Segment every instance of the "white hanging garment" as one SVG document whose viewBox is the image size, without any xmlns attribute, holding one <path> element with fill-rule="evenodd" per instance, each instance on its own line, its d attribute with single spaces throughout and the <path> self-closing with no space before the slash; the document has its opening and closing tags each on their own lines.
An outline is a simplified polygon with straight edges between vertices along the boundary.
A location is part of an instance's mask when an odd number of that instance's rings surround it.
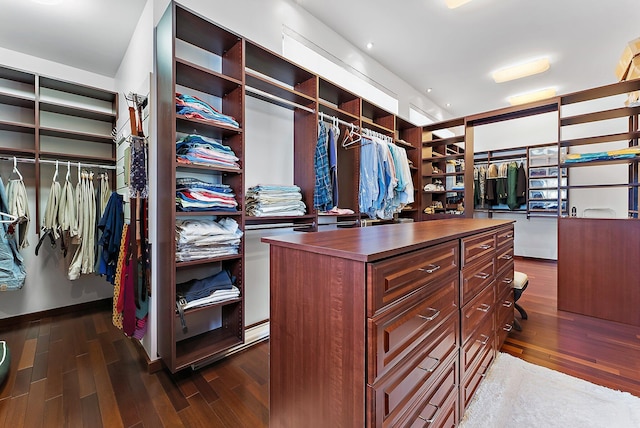
<svg viewBox="0 0 640 428">
<path fill-rule="evenodd" d="M 77 225 L 76 213 L 77 207 L 74 197 L 73 187 L 69 179 L 70 177 L 69 166 L 67 172 L 64 184 L 62 187 L 60 197 L 58 213 L 58 223 L 62 233 L 69 232 Z"/>
<path fill-rule="evenodd" d="M 59 233 L 58 214 L 61 189 L 60 183 L 57 180 L 58 169 L 56 164 L 56 172 L 53 178 L 48 198 L 42 223 L 42 232 L 51 231 L 55 239 L 58 239 L 60 235 Z"/>
<path fill-rule="evenodd" d="M 16 234 L 19 249 L 27 248 L 29 244 L 27 237 L 30 223 L 30 218 L 27 192 L 21 175 L 19 179 L 10 179 L 7 185 L 7 192 L 9 208 L 9 214 L 25 219 L 18 224 L 18 233 Z"/>
<path fill-rule="evenodd" d="M 80 243 L 74 255 L 68 271 L 68 279 L 75 280 L 82 274 L 86 274 L 93 273 L 95 268 L 95 250 L 94 246 L 95 240 L 96 208 L 96 198 L 93 185 L 93 173 L 81 172 L 81 179 L 77 188 L 76 200 L 78 204 L 78 214 L 77 218 L 78 232 L 76 238 Z"/>
<path fill-rule="evenodd" d="M 102 218 L 112 192 L 111 191 L 109 183 L 109 179 L 108 174 L 104 173 L 100 175 L 100 182 L 99 205 L 97 213 L 97 217 L 98 221 Z"/>
</svg>

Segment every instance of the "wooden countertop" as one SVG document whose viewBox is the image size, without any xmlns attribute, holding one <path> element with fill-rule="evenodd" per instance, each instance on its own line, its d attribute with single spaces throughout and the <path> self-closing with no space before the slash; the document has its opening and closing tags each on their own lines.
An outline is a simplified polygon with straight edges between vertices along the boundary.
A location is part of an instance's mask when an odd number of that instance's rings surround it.
<svg viewBox="0 0 640 428">
<path fill-rule="evenodd" d="M 321 232 L 304 233 L 261 238 L 261 241 L 273 245 L 303 250 L 314 253 L 335 256 L 358 261 L 371 262 L 434 245 L 443 242 L 490 230 L 502 226 L 514 223 L 514 220 L 505 220 L 456 218 L 412 223 L 407 223 L 325 231 Z"/>
</svg>

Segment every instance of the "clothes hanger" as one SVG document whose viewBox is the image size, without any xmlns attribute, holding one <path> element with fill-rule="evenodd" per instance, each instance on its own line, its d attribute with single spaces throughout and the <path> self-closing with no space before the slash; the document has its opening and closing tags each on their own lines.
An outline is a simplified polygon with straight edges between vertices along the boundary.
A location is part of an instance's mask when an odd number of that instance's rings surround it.
<svg viewBox="0 0 640 428">
<path fill-rule="evenodd" d="M 16 174 L 19 178 L 20 181 L 23 181 L 23 178 L 20 172 L 18 171 L 17 166 L 17 160 L 15 156 L 13 158 L 13 170 L 12 172 Z"/>
<path fill-rule="evenodd" d="M 60 161 L 56 160 L 55 168 L 55 172 L 52 180 L 54 183 L 57 179 L 59 170 L 59 162 Z"/>
<path fill-rule="evenodd" d="M 352 124 L 350 124 L 350 128 L 348 134 L 345 133 L 345 137 L 342 143 L 342 147 L 346 149 L 350 147 L 355 145 L 361 141 L 362 137 L 362 135 L 355 132 L 355 126 Z"/>
</svg>

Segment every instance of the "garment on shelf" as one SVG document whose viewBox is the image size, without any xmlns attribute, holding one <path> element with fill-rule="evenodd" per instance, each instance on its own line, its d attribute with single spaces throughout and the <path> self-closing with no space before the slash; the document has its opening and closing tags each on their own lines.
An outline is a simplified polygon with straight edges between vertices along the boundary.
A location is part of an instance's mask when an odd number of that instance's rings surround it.
<svg viewBox="0 0 640 428">
<path fill-rule="evenodd" d="M 375 136 L 362 136 L 360 151 L 359 204 L 360 212 L 366 214 L 371 218 L 392 219 L 394 214 L 400 212 L 404 206 L 414 201 L 413 195 L 414 191 L 406 150 Z"/>
<path fill-rule="evenodd" d="M 205 120 L 216 124 L 239 128 L 239 124 L 233 117 L 223 114 L 205 102 L 194 96 L 178 93 L 176 93 L 176 113 L 191 119 Z"/>
<path fill-rule="evenodd" d="M 222 167 L 234 169 L 241 169 L 238 163 L 239 159 L 231 148 L 215 140 L 195 134 L 190 134 L 180 139 L 176 143 L 176 161 L 180 163 L 218 167 Z"/>
<path fill-rule="evenodd" d="M 77 234 L 72 237 L 74 243 L 78 244 L 77 248 L 68 270 L 68 278 L 71 280 L 79 279 L 80 274 L 88 274 L 95 272 L 95 250 L 96 204 L 96 200 L 93 180 L 94 176 L 93 172 L 82 171 L 81 176 L 76 189 L 77 217 Z"/>
<path fill-rule="evenodd" d="M 328 131 L 326 126 L 322 120 L 318 125 L 318 136 L 314 156 L 315 181 L 314 190 L 314 208 L 320 211 L 327 211 L 333 208 L 333 199 L 332 192 L 331 173 L 329 164 L 328 143 Z"/>
<path fill-rule="evenodd" d="M 123 197 L 116 192 L 112 192 L 103 214 L 98 223 L 98 228 L 100 232 L 98 239 L 97 263 L 96 272 L 101 275 L 105 275 L 107 281 L 113 284 L 115 283 L 117 263 L 120 252 L 120 247 L 124 224 Z"/>
<path fill-rule="evenodd" d="M 233 191 L 229 185 L 218 183 L 208 183 L 195 178 L 176 178 L 176 206 L 179 211 L 225 211 L 232 212 L 237 211 L 238 204 L 235 198 Z"/>
<path fill-rule="evenodd" d="M 23 220 L 17 225 L 17 232 L 15 235 L 17 239 L 19 249 L 27 248 L 29 244 L 27 237 L 30 223 L 30 216 L 27 192 L 22 177 L 14 166 L 14 171 L 18 174 L 19 178 L 9 180 L 6 188 L 8 207 L 8 213 Z"/>
<path fill-rule="evenodd" d="M 26 276 L 26 272 L 23 259 L 20 253 L 14 236 L 13 235 L 17 227 L 15 221 L 18 219 L 10 218 L 4 214 L 8 214 L 8 205 L 4 185 L 0 179 L 0 264 L 0 291 L 19 290 L 24 286 Z"/>
<path fill-rule="evenodd" d="M 306 214 L 306 206 L 302 200 L 302 196 L 300 188 L 295 185 L 257 185 L 248 189 L 246 193 L 246 215 L 259 217 L 268 216 L 300 216 Z"/>
<path fill-rule="evenodd" d="M 176 261 L 181 262 L 238 254 L 241 238 L 243 234 L 235 220 L 231 218 L 223 218 L 217 221 L 205 219 L 189 219 L 176 221 Z"/>
<path fill-rule="evenodd" d="M 234 298 L 239 296 L 239 289 L 233 285 L 233 278 L 225 269 L 218 273 L 202 279 L 195 279 L 182 283 L 176 285 L 177 300 L 181 302 L 182 309 L 184 310 L 195 307 L 212 304 L 218 301 Z M 215 294 L 218 292 L 225 292 L 221 293 Z"/>
<path fill-rule="evenodd" d="M 630 159 L 640 155 L 640 147 L 636 146 L 617 150 L 588 153 L 570 153 L 566 155 L 563 161 L 565 163 L 575 163 L 621 159 Z"/>
</svg>

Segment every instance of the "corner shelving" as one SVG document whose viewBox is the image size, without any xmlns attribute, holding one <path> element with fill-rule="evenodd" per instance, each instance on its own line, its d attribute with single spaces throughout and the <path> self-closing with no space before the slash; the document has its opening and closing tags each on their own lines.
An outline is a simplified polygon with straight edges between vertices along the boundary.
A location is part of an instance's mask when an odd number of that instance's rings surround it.
<svg viewBox="0 0 640 428">
<path fill-rule="evenodd" d="M 163 213 L 158 220 L 159 275 L 162 279 L 158 293 L 159 324 L 158 351 L 165 365 L 173 372 L 197 363 L 244 342 L 243 312 L 244 308 L 244 237 L 236 254 L 186 261 L 176 261 L 176 221 L 192 218 L 216 220 L 226 217 L 234 219 L 239 225 L 240 230 L 244 230 L 243 198 L 244 188 L 244 42 L 241 38 L 177 4 L 171 2 L 157 28 L 157 52 L 159 116 L 158 139 L 160 147 L 158 158 L 158 186 L 167 192 L 160 192 L 158 206 Z M 221 271 L 228 270 L 241 296 L 218 303 L 186 310 L 183 316 L 189 329 L 181 330 L 181 320 L 176 307 L 176 285 L 192 279 L 201 279 Z M 225 211 L 179 212 L 176 206 L 176 177 L 198 178 L 208 182 L 226 184 L 230 186 L 238 203 L 238 211 Z M 181 137 L 194 133 L 213 139 L 231 148 L 239 159 L 240 169 L 177 163 L 175 143 Z M 176 114 L 175 99 L 177 92 L 195 96 L 238 122 L 239 127 L 190 118 Z"/>
</svg>

